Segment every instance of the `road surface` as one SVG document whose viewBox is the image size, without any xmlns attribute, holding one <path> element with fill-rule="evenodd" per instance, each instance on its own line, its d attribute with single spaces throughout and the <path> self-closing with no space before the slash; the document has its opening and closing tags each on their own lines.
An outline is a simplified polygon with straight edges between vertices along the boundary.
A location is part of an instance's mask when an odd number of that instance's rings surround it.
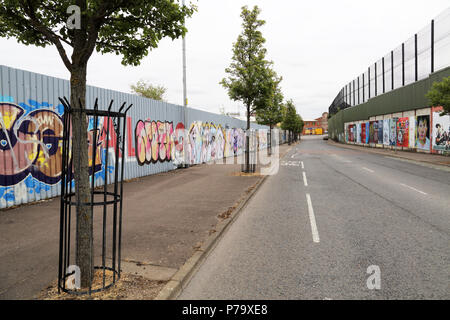
<svg viewBox="0 0 450 320">
<path fill-rule="evenodd" d="M 305 138 L 282 159 L 279 173 L 268 178 L 202 265 L 178 299 L 450 299 L 450 172 L 408 162 L 386 156 L 332 146 L 320 138 Z"/>
</svg>

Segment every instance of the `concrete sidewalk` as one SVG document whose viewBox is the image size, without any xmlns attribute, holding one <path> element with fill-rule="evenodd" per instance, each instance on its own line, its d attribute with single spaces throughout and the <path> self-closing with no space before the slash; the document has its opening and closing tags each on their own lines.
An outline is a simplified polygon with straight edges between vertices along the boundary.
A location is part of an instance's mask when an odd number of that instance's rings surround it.
<svg viewBox="0 0 450 320">
<path fill-rule="evenodd" d="M 339 143 L 329 139 L 328 143 L 335 146 L 342 147 L 349 149 L 367 152 L 389 156 L 411 161 L 417 162 L 426 163 L 431 165 L 444 166 L 450 167 L 450 157 L 442 155 L 434 154 L 430 154 L 418 152 L 405 151 L 380 148 L 366 147 L 364 146 Z"/>
<path fill-rule="evenodd" d="M 124 193 L 122 255 L 122 268 L 124 272 L 136 273 L 153 280 L 168 281 L 215 230 L 216 225 L 223 220 L 228 218 L 230 213 L 263 178 L 262 176 L 239 176 L 241 165 L 211 165 L 206 164 L 145 177 L 124 184 Z M 52 282 L 56 280 L 58 264 L 59 224 L 59 197 L 51 200 L 7 210 L 0 211 L 0 299 L 31 299 Z M 284 153 L 291 147 L 283 144 L 280 148 L 280 154 Z"/>
</svg>

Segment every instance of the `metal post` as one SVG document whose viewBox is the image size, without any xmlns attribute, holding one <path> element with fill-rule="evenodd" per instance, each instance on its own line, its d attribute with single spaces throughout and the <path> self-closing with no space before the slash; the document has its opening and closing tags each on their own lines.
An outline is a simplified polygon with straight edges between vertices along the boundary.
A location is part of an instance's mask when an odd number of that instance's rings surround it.
<svg viewBox="0 0 450 320">
<path fill-rule="evenodd" d="M 383 56 L 382 61 L 382 81 L 383 89 L 383 93 L 385 93 L 385 59 Z"/>
<path fill-rule="evenodd" d="M 375 98 L 378 94 L 377 93 L 377 63 L 375 63 Z"/>
<path fill-rule="evenodd" d="M 434 20 L 432 20 L 431 25 L 431 73 L 434 73 L 434 39 L 435 27 Z"/>
<path fill-rule="evenodd" d="M 365 101 L 365 75 L 363 72 L 362 79 L 362 83 L 363 91 L 362 89 L 363 97 L 363 104 Z"/>
<path fill-rule="evenodd" d="M 391 89 L 394 90 L 394 53 L 395 52 L 391 51 L 391 81 L 392 79 L 391 84 Z"/>
<path fill-rule="evenodd" d="M 415 80 L 417 83 L 418 79 L 418 36 L 419 35 L 415 34 Z"/>
<path fill-rule="evenodd" d="M 359 77 L 357 78 L 358 92 L 358 106 L 360 103 L 360 84 Z"/>
<path fill-rule="evenodd" d="M 187 150 L 187 143 L 188 139 L 187 138 L 189 125 L 187 122 L 188 118 L 187 114 L 188 112 L 187 107 L 188 103 L 187 92 L 187 87 L 186 64 L 186 41 L 185 36 L 183 36 L 182 41 L 182 49 L 183 71 L 183 107 L 184 105 L 183 112 L 183 120 L 185 128 L 184 130 L 183 141 L 183 148 L 184 162 L 183 167 L 186 168 L 189 166 L 188 161 L 186 150 Z M 184 8 L 185 4 L 185 0 L 182 1 L 182 5 Z"/>
<path fill-rule="evenodd" d="M 355 80 L 353 80 L 353 102 L 355 106 L 356 104 L 356 95 L 355 84 Z"/>
<path fill-rule="evenodd" d="M 368 99 L 372 98 L 371 97 L 371 93 L 370 80 L 370 66 L 368 69 Z"/>
<path fill-rule="evenodd" d="M 402 86 L 405 86 L 405 46 L 403 42 L 402 45 Z"/>
</svg>

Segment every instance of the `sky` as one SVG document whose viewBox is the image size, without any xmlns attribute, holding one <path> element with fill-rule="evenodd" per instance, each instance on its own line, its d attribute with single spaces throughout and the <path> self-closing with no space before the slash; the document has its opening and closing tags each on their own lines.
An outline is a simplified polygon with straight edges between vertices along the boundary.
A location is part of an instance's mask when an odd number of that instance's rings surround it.
<svg viewBox="0 0 450 320">
<path fill-rule="evenodd" d="M 233 44 L 241 31 L 240 7 L 258 5 L 262 11 L 260 17 L 267 22 L 261 30 L 266 40 L 267 58 L 274 62 L 274 68 L 283 78 L 281 85 L 285 98 L 293 100 L 299 114 L 305 119 L 315 119 L 325 112 L 341 88 L 366 70 L 371 65 L 427 25 L 435 17 L 450 6 L 448 0 L 339 0 L 281 0 L 191 0 L 199 9 L 187 23 L 188 33 L 186 37 L 187 55 L 187 90 L 189 107 L 217 113 L 223 108 L 227 112 L 246 112 L 241 102 L 230 100 L 226 91 L 219 83 L 226 76 L 225 69 L 231 62 Z M 135 67 L 121 65 L 121 57 L 113 54 L 102 55 L 95 52 L 89 61 L 87 81 L 89 85 L 130 93 L 130 85 L 142 79 L 167 88 L 166 101 L 183 105 L 182 60 L 182 41 L 178 40 L 163 39 L 157 49 L 152 50 L 139 66 Z M 15 39 L 0 38 L 0 64 L 69 80 L 69 73 L 62 62 L 55 47 L 40 48 L 18 44 Z"/>
</svg>

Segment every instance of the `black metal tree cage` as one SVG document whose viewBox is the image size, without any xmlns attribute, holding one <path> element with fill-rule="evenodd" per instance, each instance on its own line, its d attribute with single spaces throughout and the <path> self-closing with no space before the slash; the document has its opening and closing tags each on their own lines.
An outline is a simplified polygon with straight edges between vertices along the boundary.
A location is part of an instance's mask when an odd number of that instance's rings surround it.
<svg viewBox="0 0 450 320">
<path fill-rule="evenodd" d="M 122 104 L 118 111 L 112 111 L 113 101 L 109 104 L 108 110 L 99 110 L 97 98 L 94 105 L 94 109 L 84 109 L 80 100 L 78 108 L 72 108 L 66 97 L 59 99 L 64 107 L 63 125 L 62 162 L 60 210 L 60 230 L 59 253 L 58 282 L 58 292 L 62 291 L 71 294 L 79 295 L 90 294 L 108 289 L 120 279 L 123 195 L 124 166 L 126 125 L 126 116 L 132 105 L 126 107 L 126 103 Z M 76 262 L 76 230 L 78 219 L 76 208 L 80 206 L 86 206 L 90 207 L 92 238 L 90 242 L 94 253 L 90 260 L 90 266 L 94 273 L 90 279 L 88 288 L 80 288 L 77 284 L 73 285 L 73 281 L 77 276 L 77 266 L 71 263 Z M 75 113 L 81 113 L 81 118 L 85 117 L 88 122 L 88 149 L 90 184 L 90 198 L 88 202 L 82 202 L 76 193 L 76 184 L 74 178 L 74 165 L 72 159 L 75 151 L 80 152 L 81 148 L 79 143 L 72 141 L 72 131 L 82 129 L 72 127 L 72 118 Z M 93 280 L 94 276 L 101 280 L 101 284 L 96 283 L 93 288 Z M 121 153 L 123 161 L 119 160 Z"/>
</svg>

